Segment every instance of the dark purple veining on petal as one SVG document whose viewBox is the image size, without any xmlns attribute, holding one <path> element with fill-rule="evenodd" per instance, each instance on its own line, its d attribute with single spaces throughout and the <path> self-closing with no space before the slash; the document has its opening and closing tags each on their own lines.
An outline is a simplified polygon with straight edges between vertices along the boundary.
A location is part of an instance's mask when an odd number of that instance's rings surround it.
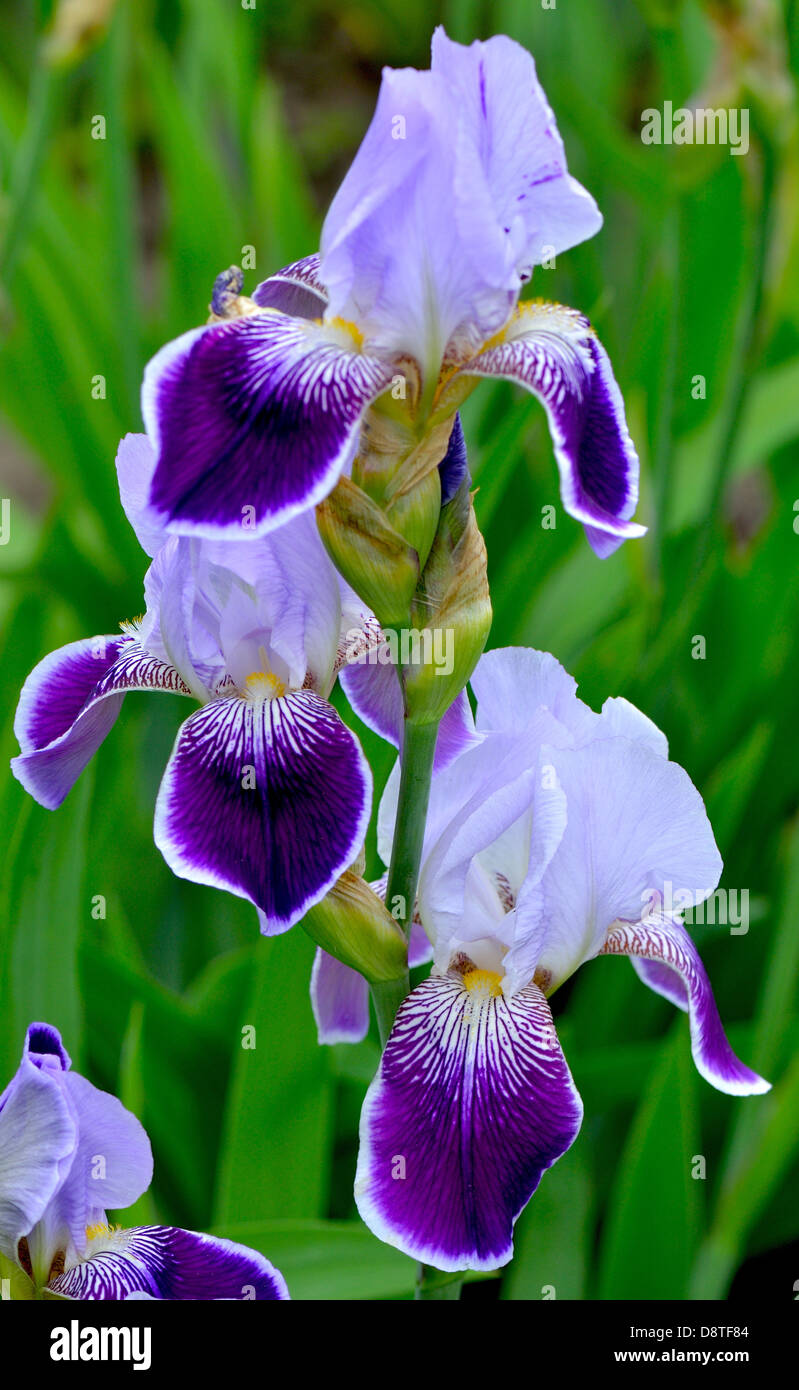
<svg viewBox="0 0 799 1390">
<path fill-rule="evenodd" d="M 352 861 L 363 837 L 371 798 L 371 779 L 357 741 L 328 703 L 307 690 L 270 700 L 225 697 L 194 713 L 181 728 L 159 795 L 156 817 L 156 840 L 173 869 L 184 876 L 224 887 L 256 903 L 276 930 L 293 924 Z"/>
<path fill-rule="evenodd" d="M 190 693 L 176 670 L 147 653 L 132 636 L 98 637 L 71 644 L 45 657 L 24 682 L 14 727 L 22 752 L 11 761 L 12 771 L 28 792 L 49 809 L 59 806 L 114 724 L 127 690 L 155 689 L 186 694 Z"/>
<path fill-rule="evenodd" d="M 655 962 L 675 973 L 685 989 L 690 1019 L 692 1050 L 697 1069 L 714 1087 L 731 1094 L 756 1094 L 768 1090 L 769 1085 L 735 1056 L 726 1037 L 707 974 L 693 942 L 683 924 L 664 918 L 655 918 L 639 923 L 615 923 L 608 935 L 601 954 L 622 954 Z M 651 978 L 647 982 L 658 990 L 658 980 Z M 674 999 L 672 991 L 666 991 L 668 997 Z"/>
<path fill-rule="evenodd" d="M 534 985 L 509 1000 L 480 988 L 467 989 L 459 976 L 425 980 L 402 1004 L 378 1073 L 364 1103 L 356 1198 L 362 1217 L 377 1235 L 415 1257 L 444 1269 L 495 1268 L 511 1258 L 513 1223 L 539 1183 L 543 1173 L 575 1140 L 583 1110 L 559 1045 L 546 999 Z"/>
<path fill-rule="evenodd" d="M 116 637 L 100 637 L 62 649 L 60 660 L 56 661 L 57 653 L 46 659 L 49 665 L 45 673 L 42 662 L 37 669 L 43 674 L 33 693 L 26 723 L 27 745 L 31 748 L 43 748 L 67 731 L 94 694 L 97 684 L 114 664 L 125 639 L 121 635 Z"/>
<path fill-rule="evenodd" d="M 237 1244 L 177 1228 L 153 1226 L 136 1228 L 111 1235 L 108 1250 L 100 1250 L 84 1263 L 78 1265 L 51 1281 L 50 1288 L 57 1293 L 79 1300 L 120 1300 L 132 1293 L 143 1292 L 156 1299 L 177 1301 L 217 1299 L 267 1301 L 286 1300 L 288 1293 L 282 1275 L 260 1254 Z"/>
<path fill-rule="evenodd" d="M 629 521 L 637 501 L 639 463 L 626 423 L 624 407 L 607 355 L 590 329 L 588 321 L 575 312 L 541 304 L 519 321 L 527 329 L 479 355 L 464 371 L 478 375 L 503 376 L 524 385 L 540 398 L 546 409 L 562 479 L 564 507 L 586 525 L 592 545 L 602 554 L 610 553 L 626 534 L 639 535 L 642 529 Z M 601 537 L 610 530 L 609 544 Z"/>
<path fill-rule="evenodd" d="M 209 327 L 165 347 L 146 370 L 144 398 L 148 428 L 158 442 L 158 461 L 153 479 L 150 502 L 173 523 L 210 529 L 240 528 L 245 517 L 250 531 L 264 530 L 320 500 L 333 485 L 355 447 L 363 409 L 389 384 L 388 370 L 375 359 L 346 350 L 324 334 L 280 313 L 264 313 Z"/>
</svg>

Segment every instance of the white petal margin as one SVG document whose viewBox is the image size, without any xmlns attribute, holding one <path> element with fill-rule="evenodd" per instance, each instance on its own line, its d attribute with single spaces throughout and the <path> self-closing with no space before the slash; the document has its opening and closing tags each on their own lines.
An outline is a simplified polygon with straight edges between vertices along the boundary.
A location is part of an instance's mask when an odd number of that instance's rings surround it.
<svg viewBox="0 0 799 1390">
<path fill-rule="evenodd" d="M 692 1055 L 698 1071 L 715 1089 L 737 1096 L 761 1094 L 771 1089 L 769 1083 L 739 1061 L 727 1041 L 706 972 L 693 942 L 682 924 L 662 917 L 637 923 L 615 922 L 600 954 L 622 954 L 656 963 L 670 969 L 685 988 L 689 1015 Z M 676 1003 L 680 1002 L 672 995 L 668 995 Z"/>
<path fill-rule="evenodd" d="M 362 1111 L 355 1197 L 362 1219 L 379 1238 L 412 1257 L 446 1271 L 496 1269 L 512 1259 L 512 1227 L 546 1171 L 574 1143 L 584 1113 L 542 992 L 533 984 L 509 999 L 497 992 L 498 976 L 475 971 L 430 977 L 410 994 L 401 1006 L 376 1077 L 368 1091 Z"/>
</svg>

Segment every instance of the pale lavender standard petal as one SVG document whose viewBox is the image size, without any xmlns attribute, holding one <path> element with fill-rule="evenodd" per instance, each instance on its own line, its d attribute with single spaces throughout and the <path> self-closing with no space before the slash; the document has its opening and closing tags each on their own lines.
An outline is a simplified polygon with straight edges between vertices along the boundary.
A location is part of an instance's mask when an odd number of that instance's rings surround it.
<svg viewBox="0 0 799 1390">
<path fill-rule="evenodd" d="M 603 737 L 583 747 L 544 749 L 544 755 L 565 794 L 568 813 L 564 835 L 542 881 L 542 938 L 539 965 L 550 973 L 553 988 L 602 949 L 609 929 L 618 921 L 639 921 L 651 898 L 668 884 L 688 902 L 701 903 L 712 893 L 721 875 L 722 863 L 700 794 L 682 768 L 667 759 L 647 738 Z"/>
<path fill-rule="evenodd" d="M 72 1161 L 77 1146 L 77 1126 L 73 1111 L 55 1076 L 69 1061 L 56 1030 L 44 1024 L 34 1024 L 28 1029 L 23 1056 L 19 1069 L 0 1097 L 0 1252 L 16 1263 L 19 1241 L 28 1235 L 42 1219 Z"/>
<path fill-rule="evenodd" d="M 568 175 L 563 147 L 529 54 L 504 36 L 466 47 L 450 42 L 440 29 L 435 34 L 431 71 L 384 69 L 376 112 L 359 150 L 329 210 L 322 233 L 321 275 L 330 292 L 330 312 L 359 322 L 368 340 L 416 359 L 425 374 L 437 374 L 442 358 L 463 359 L 503 326 L 534 263 L 595 233 L 602 221 L 592 198 Z"/>
<path fill-rule="evenodd" d="M 616 550 L 624 539 L 644 535 L 646 528 L 630 520 L 638 502 L 639 460 L 626 423 L 624 404 L 605 351 L 581 314 L 561 306 L 536 302 L 521 304 L 501 341 L 478 355 L 463 368 L 464 375 L 507 378 L 531 390 L 545 406 L 561 481 L 561 497 L 566 511 L 585 525 L 588 541 L 601 558 Z"/>
<path fill-rule="evenodd" d="M 363 411 L 391 383 L 390 369 L 376 358 L 357 351 L 353 333 L 337 325 L 319 325 L 269 310 L 191 331 L 162 348 L 146 368 L 141 403 L 146 426 L 158 457 L 149 500 L 172 530 L 211 537 L 222 534 L 250 537 L 269 531 L 322 500 L 354 457 Z"/>
<path fill-rule="evenodd" d="M 149 1188 L 153 1173 L 153 1158 L 149 1139 L 141 1123 L 115 1096 L 100 1090 L 79 1074 L 70 1070 L 63 1073 L 61 1084 L 70 1102 L 77 1122 L 78 1142 L 72 1163 L 52 1203 L 49 1221 L 53 1229 L 66 1228 L 78 1253 L 85 1250 L 87 1226 L 103 1219 L 107 1209 L 123 1209 L 131 1205 Z"/>
<path fill-rule="evenodd" d="M 451 41 L 440 26 L 434 33 L 432 45 L 432 70 L 445 78 L 464 136 L 479 155 L 487 193 L 485 216 L 491 215 L 504 240 L 504 249 L 521 281 L 527 279 L 533 266 L 597 234 L 603 219 L 592 196 L 568 173 L 565 151 L 552 111 L 537 76 L 534 58 L 520 45 L 502 34 L 467 46 Z"/>
<path fill-rule="evenodd" d="M 159 517 L 149 505 L 149 495 L 156 462 L 156 456 L 152 445 L 146 434 L 129 433 L 121 439 L 116 458 L 117 475 L 122 506 L 142 548 L 150 557 L 154 556 L 167 537 L 163 524 L 163 517 Z"/>
<path fill-rule="evenodd" d="M 79 640 L 59 649 L 43 659 L 28 676 L 20 696 L 14 727 L 22 752 L 10 761 L 13 773 L 31 795 L 49 810 L 59 806 L 114 724 L 127 691 L 155 689 L 185 694 L 190 693 L 177 672 L 142 649 L 133 636 L 121 634 Z"/>
<path fill-rule="evenodd" d="M 211 1300 L 279 1301 L 290 1298 L 283 1275 L 260 1253 L 229 1240 L 172 1227 L 150 1226 L 102 1232 L 90 1240 L 85 1259 L 50 1281 L 49 1290 L 67 1298 L 79 1300 L 124 1300 L 132 1294 L 144 1294 L 151 1298 L 170 1301 Z"/>
<path fill-rule="evenodd" d="M 682 985 L 682 1002 L 677 990 L 670 992 L 663 988 L 661 973 L 647 979 L 647 983 L 689 1012 L 692 1054 L 698 1071 L 716 1089 L 732 1095 L 751 1095 L 765 1093 L 771 1085 L 742 1063 L 734 1054 L 727 1040 L 706 972 L 693 942 L 684 926 L 678 922 L 657 916 L 637 923 L 615 922 L 600 953 L 626 955 L 652 963 L 659 969 L 669 969 L 678 985 Z"/>
<path fill-rule="evenodd" d="M 290 316 L 312 320 L 323 317 L 328 301 L 327 291 L 319 279 L 320 256 L 317 252 L 282 269 L 257 286 L 252 295 L 253 300 L 260 308 L 272 308 Z"/>
<path fill-rule="evenodd" d="M 367 1036 L 369 1028 L 369 985 L 363 976 L 322 949 L 317 947 L 312 971 L 310 987 L 311 1002 L 320 1044 L 325 1045 L 360 1042 Z"/>
<path fill-rule="evenodd" d="M 252 901 L 261 911 L 266 932 L 284 932 L 321 898 L 355 858 L 364 840 L 371 807 L 372 776 L 356 739 L 327 702 L 308 690 L 272 698 L 231 696 L 218 699 L 192 714 L 180 730 L 157 797 L 154 839 L 173 871 L 181 877 L 227 890 Z"/>
<path fill-rule="evenodd" d="M 444 1270 L 493 1270 L 512 1258 L 512 1226 L 547 1170 L 574 1142 L 582 1120 L 582 1105 L 558 1042 L 550 1012 L 542 992 L 533 984 L 508 1000 L 493 990 L 498 977 L 475 971 L 470 976 L 433 976 L 415 989 L 401 1006 L 378 1072 L 364 1103 L 355 1193 L 360 1216 L 379 1238 L 417 1259 Z"/>
<path fill-rule="evenodd" d="M 44 1260 L 37 1274 L 46 1277 L 55 1251 L 72 1246 L 80 1256 L 87 1242 L 86 1227 L 104 1218 L 105 1209 L 129 1206 L 146 1190 L 152 1179 L 153 1162 L 149 1140 L 139 1121 L 113 1096 L 100 1090 L 70 1068 L 71 1063 L 57 1030 L 45 1024 L 34 1024 L 28 1029 L 21 1067 L 0 1101 L 0 1160 L 6 1157 L 6 1169 L 0 1175 L 7 1203 L 26 1223 L 17 1236 L 31 1237 L 31 1258 Z M 41 1188 L 32 1195 L 27 1188 L 36 1174 Z M 12 1233 L 13 1221 L 9 1216 L 3 1237 Z M 44 1118 L 48 1118 L 51 1133 L 42 1132 Z"/>
</svg>

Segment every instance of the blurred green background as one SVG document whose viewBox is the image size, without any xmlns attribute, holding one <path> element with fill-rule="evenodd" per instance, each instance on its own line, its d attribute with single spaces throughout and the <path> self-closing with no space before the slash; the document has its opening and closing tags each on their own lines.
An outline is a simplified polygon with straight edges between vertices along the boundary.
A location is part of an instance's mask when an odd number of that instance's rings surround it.
<svg viewBox="0 0 799 1390">
<path fill-rule="evenodd" d="M 0 491 L 11 503 L 0 546 L 5 762 L 14 753 L 13 708 L 25 674 L 50 649 L 141 612 L 144 559 L 118 505 L 113 458 L 121 434 L 141 428 L 137 394 L 143 363 L 166 340 L 204 320 L 215 274 L 255 248 L 246 287 L 316 247 L 323 212 L 369 121 L 382 64 L 425 66 L 434 19 L 461 41 L 506 31 L 533 51 L 575 173 L 593 192 L 606 216 L 602 234 L 535 274 L 533 292 L 588 312 L 613 358 L 642 462 L 642 515 L 651 532 L 601 564 L 560 507 L 549 439 L 538 403 L 505 385 L 483 385 L 463 412 L 496 608 L 491 645 L 521 642 L 552 650 L 579 679 L 590 703 L 623 693 L 656 720 L 705 797 L 726 866 L 723 886 L 750 892 L 750 931 L 694 928 L 735 1050 L 776 1083 L 768 1098 L 740 1101 L 716 1093 L 692 1070 L 686 1019 L 640 985 L 627 963 L 608 958 L 586 967 L 553 1001 L 564 1046 L 587 1110 L 580 1139 L 548 1176 L 517 1226 L 517 1258 L 501 1276 L 468 1284 L 465 1298 L 541 1299 L 544 1285 L 569 1299 L 734 1297 L 789 1302 L 799 1293 L 799 1004 L 799 761 L 796 750 L 799 592 L 799 179 L 792 84 L 799 68 L 799 5 L 775 0 L 561 0 L 552 10 L 529 0 L 432 4 L 427 0 L 308 0 L 300 6 L 243 8 L 238 0 L 122 0 L 86 44 L 46 36 L 54 7 L 7 0 L 0 14 L 0 338 Z M 351 1195 L 360 1104 L 377 1060 L 377 1047 L 318 1049 L 306 990 L 313 946 L 300 929 L 267 944 L 244 902 L 174 879 L 151 841 L 154 795 L 185 705 L 175 697 L 132 696 L 97 759 L 57 814 L 38 808 L 8 774 L 0 782 L 5 863 L 0 918 L 0 1081 L 16 1068 L 26 1023 L 40 1017 L 59 1025 L 77 1065 L 139 1113 L 154 1142 L 156 1181 L 133 1215 L 241 1237 L 280 1264 L 297 1298 L 406 1298 L 412 1293 L 413 1264 L 375 1240 L 357 1220 Z M 750 109 L 752 148 L 644 146 L 640 111 L 666 101 Z M 364 734 L 381 787 L 392 753 Z M 557 529 L 542 529 L 542 507 L 557 504 Z M 257 1048 L 240 1046 L 245 1026 L 256 1025 Z"/>
</svg>

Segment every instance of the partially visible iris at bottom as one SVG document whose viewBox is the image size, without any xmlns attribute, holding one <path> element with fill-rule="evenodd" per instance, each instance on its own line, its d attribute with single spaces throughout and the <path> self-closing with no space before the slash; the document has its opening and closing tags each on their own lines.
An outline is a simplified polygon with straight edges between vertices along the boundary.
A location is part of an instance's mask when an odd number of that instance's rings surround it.
<svg viewBox="0 0 799 1390">
<path fill-rule="evenodd" d="M 153 1164 L 150 1142 L 140 1122 L 113 1096 L 100 1090 L 74 1071 L 57 1029 L 42 1022 L 28 1027 L 20 1067 L 0 1097 L 0 1274 L 8 1283 L 12 1299 L 124 1300 L 132 1297 L 160 1300 L 284 1300 L 290 1298 L 283 1276 L 262 1254 L 232 1241 L 174 1227 L 157 1225 L 123 1228 L 109 1224 L 106 1212 L 132 1205 L 151 1184 Z"/>
</svg>

